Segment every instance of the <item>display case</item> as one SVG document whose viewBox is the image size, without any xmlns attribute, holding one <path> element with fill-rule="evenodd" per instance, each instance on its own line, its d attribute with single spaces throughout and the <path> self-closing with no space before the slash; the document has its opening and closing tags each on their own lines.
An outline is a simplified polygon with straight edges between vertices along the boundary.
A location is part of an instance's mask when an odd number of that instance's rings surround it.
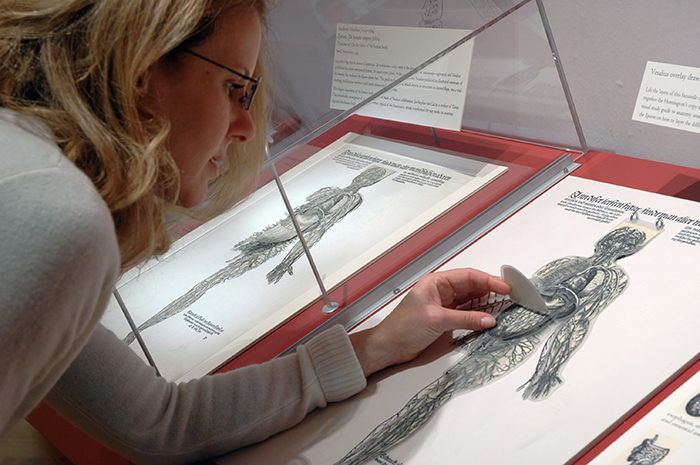
<svg viewBox="0 0 700 465">
<path fill-rule="evenodd" d="M 295 335 L 281 344 L 291 347 L 330 320 L 352 326 L 470 243 L 572 169 L 586 147 L 543 11 L 536 2 L 523 2 L 504 10 L 429 2 L 412 8 L 401 2 L 350 2 L 342 24 L 332 14 L 337 6 L 306 2 L 282 2 L 271 14 L 268 36 L 270 71 L 263 82 L 272 89 L 272 113 L 267 156 L 259 189 L 237 208 L 183 236 L 166 255 L 124 275 L 117 288 L 118 295 L 102 321 L 128 344 L 138 347 L 138 332 L 148 357 L 168 379 L 182 380 L 210 373 L 273 331 L 290 322 Z M 123 309 L 132 317 L 135 327 L 129 327 Z"/>
<path fill-rule="evenodd" d="M 123 275 L 103 322 L 166 378 L 179 381 L 264 361 L 287 352 L 330 325 L 342 324 L 350 331 L 392 303 L 426 273 L 439 269 L 590 159 L 603 155 L 589 152 L 541 1 L 472 2 L 383 0 L 329 1 L 286 0 L 277 4 L 268 19 L 265 84 L 270 90 L 272 109 L 266 157 L 258 190 L 233 210 L 203 225 L 192 225 L 167 254 Z M 586 451 L 593 444 L 587 441 L 578 451 Z"/>
</svg>

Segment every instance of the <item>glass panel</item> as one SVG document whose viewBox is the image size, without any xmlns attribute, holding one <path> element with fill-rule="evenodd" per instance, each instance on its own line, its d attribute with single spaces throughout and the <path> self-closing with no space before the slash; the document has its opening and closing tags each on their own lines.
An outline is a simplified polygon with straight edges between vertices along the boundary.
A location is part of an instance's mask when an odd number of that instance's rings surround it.
<svg viewBox="0 0 700 465">
<path fill-rule="evenodd" d="M 287 142 L 271 151 L 277 155 L 302 137 L 342 116 L 340 111 L 332 109 L 330 103 L 334 85 L 334 63 L 338 38 L 336 31 L 339 23 L 363 26 L 429 27 L 464 31 L 464 37 L 472 33 L 473 57 L 469 69 L 468 83 L 461 130 L 481 132 L 498 136 L 564 148 L 578 152 L 585 151 L 582 135 L 577 132 L 571 109 L 546 30 L 536 2 L 490 1 L 451 2 L 435 1 L 318 1 L 292 0 L 282 2 L 272 15 L 269 37 L 273 66 L 278 76 L 275 87 L 274 143 Z M 410 52 L 428 59 L 445 49 L 426 40 L 421 46 Z"/>
<path fill-rule="evenodd" d="M 258 191 L 235 209 L 185 235 L 167 256 L 122 279 L 118 287 L 127 307 L 136 312 L 135 325 L 148 325 L 143 336 L 166 378 L 185 379 L 209 372 L 262 338 L 273 356 L 315 330 L 328 319 L 322 312 L 328 301 L 339 304 L 338 314 L 351 315 L 353 304 L 376 294 L 391 295 L 394 280 L 401 277 L 400 287 L 446 259 L 469 238 L 485 233 L 520 203 L 552 181 L 583 149 L 543 20 L 536 1 L 513 2 L 417 0 L 287 0 L 278 3 L 268 22 L 269 64 L 263 83 L 274 95 L 269 133 L 270 151 Z M 284 190 L 317 267 L 317 274 L 311 269 L 281 196 Z M 113 302 L 103 322 L 123 338 L 129 331 Z M 157 322 L 147 324 L 177 302 L 186 302 Z M 256 263 L 241 274 L 233 270 L 242 259 Z M 273 180 L 273 172 L 280 173 L 283 190 Z M 263 337 L 280 326 L 273 339 Z M 322 299 L 322 286 L 330 292 Z"/>
</svg>

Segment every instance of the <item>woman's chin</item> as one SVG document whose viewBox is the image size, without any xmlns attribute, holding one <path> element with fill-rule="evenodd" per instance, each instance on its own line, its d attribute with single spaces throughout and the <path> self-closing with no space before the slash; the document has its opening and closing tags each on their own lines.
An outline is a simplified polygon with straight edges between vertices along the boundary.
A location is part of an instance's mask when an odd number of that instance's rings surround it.
<svg viewBox="0 0 700 465">
<path fill-rule="evenodd" d="M 203 203 L 206 198 L 207 192 L 206 188 L 202 191 L 192 192 L 185 191 L 181 191 L 177 202 L 179 206 L 186 208 L 193 208 L 197 207 Z"/>
</svg>

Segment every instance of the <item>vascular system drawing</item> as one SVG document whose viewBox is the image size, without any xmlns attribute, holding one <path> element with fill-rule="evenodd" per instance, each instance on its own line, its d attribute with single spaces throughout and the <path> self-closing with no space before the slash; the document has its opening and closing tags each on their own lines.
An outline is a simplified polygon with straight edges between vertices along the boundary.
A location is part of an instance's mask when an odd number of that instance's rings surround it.
<svg viewBox="0 0 700 465">
<path fill-rule="evenodd" d="M 240 251 L 239 255 L 227 261 L 227 265 L 200 282 L 139 326 L 138 330 L 143 331 L 183 311 L 199 299 L 209 290 L 226 281 L 237 277 L 261 265 L 280 253 L 291 244 L 295 244 L 280 263 L 266 275 L 269 284 L 277 283 L 286 273 L 293 275 L 292 265 L 304 254 L 303 246 L 299 241 L 291 219 L 287 217 L 261 231 L 257 232 L 235 245 L 234 250 Z M 364 170 L 354 178 L 346 188 L 330 187 L 321 188 L 309 196 L 304 204 L 293 210 L 308 246 L 311 247 L 318 243 L 326 232 L 362 204 L 363 198 L 358 190 L 373 185 L 394 172 L 379 166 L 372 166 Z M 131 344 L 135 339 L 135 333 L 131 332 L 122 340 L 127 344 Z"/>
<path fill-rule="evenodd" d="M 533 353 L 546 333 L 551 333 L 544 344 L 534 375 L 520 388 L 523 398 L 529 400 L 544 399 L 563 383 L 561 372 L 565 364 L 582 344 L 596 316 L 625 289 L 628 283 L 628 275 L 615 261 L 639 250 L 649 239 L 645 231 L 632 225 L 624 225 L 611 231 L 597 242 L 594 254 L 589 257 L 566 257 L 550 262 L 535 272 L 532 281 L 545 299 L 550 314 L 544 315 L 513 304 L 496 316 L 497 324 L 494 328 L 466 339 L 463 347 L 467 354 L 440 377 L 417 393 L 399 412 L 376 427 L 366 438 L 339 461 L 336 465 L 357 465 L 366 463 L 403 441 L 428 422 L 434 413 L 455 395 L 477 389 L 501 377 L 520 364 Z"/>
</svg>

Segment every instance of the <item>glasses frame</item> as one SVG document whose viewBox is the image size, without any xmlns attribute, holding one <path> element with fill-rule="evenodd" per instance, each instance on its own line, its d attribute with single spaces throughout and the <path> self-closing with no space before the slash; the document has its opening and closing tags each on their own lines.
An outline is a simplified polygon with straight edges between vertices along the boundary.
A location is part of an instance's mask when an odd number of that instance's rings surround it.
<svg viewBox="0 0 700 465">
<path fill-rule="evenodd" d="M 254 97 L 261 82 L 262 77 L 255 78 L 245 75 L 217 62 L 186 48 L 184 52 L 203 60 L 228 71 L 252 83 L 249 91 L 246 90 L 245 94 L 241 99 L 242 102 L 246 111 L 248 111 L 252 103 Z"/>
</svg>

